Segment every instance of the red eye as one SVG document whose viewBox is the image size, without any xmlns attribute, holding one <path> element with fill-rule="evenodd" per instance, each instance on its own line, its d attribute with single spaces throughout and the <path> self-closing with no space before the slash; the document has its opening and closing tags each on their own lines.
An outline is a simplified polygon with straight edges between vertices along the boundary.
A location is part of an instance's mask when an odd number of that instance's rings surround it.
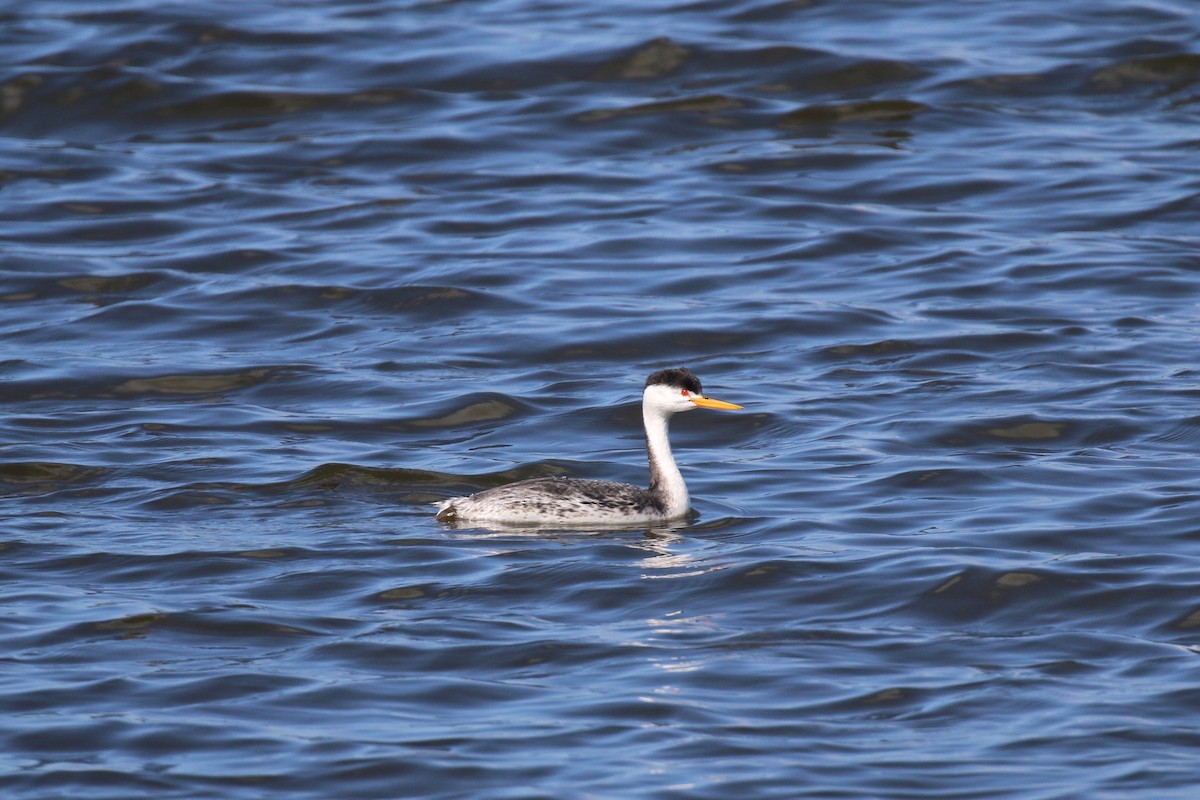
<svg viewBox="0 0 1200 800">
<path fill-rule="evenodd" d="M 681 391 L 681 395 L 685 397 L 689 397 L 689 391 L 685 389 Z"/>
</svg>

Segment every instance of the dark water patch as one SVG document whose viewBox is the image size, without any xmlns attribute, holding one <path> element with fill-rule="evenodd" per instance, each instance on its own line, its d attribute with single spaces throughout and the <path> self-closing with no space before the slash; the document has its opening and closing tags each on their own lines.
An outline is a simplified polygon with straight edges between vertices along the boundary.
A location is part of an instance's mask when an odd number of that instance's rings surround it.
<svg viewBox="0 0 1200 800">
<path fill-rule="evenodd" d="M 1074 416 L 1057 419 L 1023 416 L 968 420 L 944 427 L 930 436 L 929 441 L 956 448 L 1007 446 L 1019 448 L 1026 452 L 1070 449 L 1088 447 L 1108 447 L 1137 440 L 1144 436 L 1145 431 L 1127 419 L 1101 418 Z"/>
<path fill-rule="evenodd" d="M 96 302 L 95 297 L 100 296 L 117 295 L 122 299 L 153 285 L 161 291 L 161 284 L 165 276 L 160 273 L 147 273 L 143 272 L 110 276 L 98 275 L 85 275 L 61 278 L 56 281 L 58 285 L 66 289 L 86 295 L 90 302 Z"/>
<path fill-rule="evenodd" d="M 1014 623 L 1036 627 L 1037 620 L 1028 616 L 1043 598 L 1058 597 L 1079 589 L 1079 583 L 1043 570 L 1016 570 L 999 572 L 976 569 L 968 569 L 952 576 L 928 591 L 916 607 L 931 613 L 943 614 L 960 623 L 966 623 L 988 617 L 992 629 L 1001 624 L 997 616 L 1015 617 Z"/>
<path fill-rule="evenodd" d="M 138 396 L 151 396 L 158 395 L 188 397 L 195 396 L 219 396 L 287 378 L 305 370 L 297 367 L 272 366 L 248 369 L 236 372 L 215 372 L 189 373 L 130 378 L 113 385 L 111 390 L 115 395 Z"/>
<path fill-rule="evenodd" d="M 214 480 L 175 486 L 156 491 L 142 502 L 142 509 L 160 512 L 226 508 L 235 509 L 283 510 L 301 508 L 337 507 L 349 500 L 423 508 L 428 505 L 430 517 L 433 503 L 451 496 L 528 478 L 564 473 L 563 467 L 555 465 L 532 465 L 503 470 L 487 475 L 462 475 L 399 467 L 376 467 L 339 463 L 328 463 L 313 468 L 296 477 L 278 481 L 259 483 Z"/>
<path fill-rule="evenodd" d="M 211 118 L 225 120 L 247 117 L 290 115 L 318 108 L 328 103 L 328 98 L 313 94 L 274 92 L 258 92 L 243 91 L 212 94 L 160 107 L 157 112 L 167 117 L 179 117 L 189 119 Z"/>
<path fill-rule="evenodd" d="M 547 345 L 537 353 L 545 363 L 556 363 L 597 359 L 604 362 L 617 364 L 649 360 L 653 363 L 665 363 L 678 358 L 678 353 L 720 352 L 731 351 L 740 346 L 750 346 L 757 338 L 754 333 L 731 328 L 725 330 L 690 325 L 661 331 L 649 342 L 644 334 L 637 333 L 609 336 L 606 340 L 593 343 L 580 341 L 572 343 Z"/>
<path fill-rule="evenodd" d="M 225 607 L 213 608 L 142 611 L 101 619 L 83 609 L 60 606 L 60 610 L 71 612 L 74 619 L 87 618 L 83 621 L 68 621 L 53 627 L 44 626 L 13 640 L 20 643 L 23 654 L 35 660 L 56 661 L 42 657 L 44 653 L 64 654 L 78 652 L 80 648 L 94 647 L 99 651 L 118 653 L 138 642 L 153 642 L 164 648 L 187 647 L 190 643 L 210 650 L 213 657 L 226 657 L 258 647 L 299 647 L 328 635 L 330 631 L 345 627 L 345 623 L 328 617 L 301 620 L 273 618 L 272 614 L 247 602 Z M 90 702 L 82 696 L 91 693 L 79 688 L 79 702 Z M 168 598 L 162 598 L 162 606 L 177 606 Z M 217 580 L 215 575 L 206 580 Z"/>
<path fill-rule="evenodd" d="M 184 708 L 190 706 L 204 706 L 210 703 L 213 697 L 221 697 L 223 702 L 236 702 L 240 699 L 248 699 L 257 697 L 285 695 L 299 689 L 305 689 L 312 684 L 309 679 L 292 676 L 266 675 L 250 672 L 244 672 L 196 679 L 172 686 L 158 693 L 159 698 L 169 707 Z"/>
<path fill-rule="evenodd" d="M 1060 96 L 1073 90 L 1083 80 L 1079 65 L 1069 64 L 1059 66 L 1040 72 L 980 75 L 952 80 L 941 87 L 953 96 L 968 99 L 974 104 L 978 104 L 988 97 L 993 103 L 996 96 L 1020 99 Z"/>
<path fill-rule="evenodd" d="M 734 98 L 720 95 L 702 95 L 698 96 L 643 104 L 616 109 L 595 110 L 582 113 L 578 117 L 579 121 L 587 123 L 600 122 L 619 117 L 689 113 L 690 114 L 711 114 L 741 108 L 744 103 Z"/>
<path fill-rule="evenodd" d="M 1132 89 L 1152 88 L 1158 95 L 1168 95 L 1190 89 L 1200 77 L 1200 55 L 1188 53 L 1177 54 L 1135 59 L 1111 65 L 1097 70 L 1087 79 L 1086 90 L 1100 92 L 1125 92 Z"/>
<path fill-rule="evenodd" d="M 923 180 L 915 178 L 904 186 L 891 190 L 884 189 L 881 194 L 896 203 L 931 208 L 966 202 L 977 203 L 985 196 L 995 196 L 995 202 L 1003 202 L 1003 196 L 1021 188 L 1018 183 L 999 176 L 992 176 L 971 180 L 965 180 L 960 176 Z"/>
<path fill-rule="evenodd" d="M 925 614 L 948 615 L 965 624 L 986 625 L 988 630 L 1048 628 L 1115 630 L 1129 636 L 1150 636 L 1186 630 L 1196 606 L 1186 583 L 1168 582 L 1126 566 L 1140 558 L 1102 557 L 1056 564 L 999 571 L 969 568 L 949 577 L 916 600 L 913 609 Z M 1085 659 L 1097 658 L 1098 653 L 1080 654 Z"/>
<path fill-rule="evenodd" d="M 251 602 L 261 601 L 272 602 L 303 597 L 314 601 L 327 600 L 333 601 L 350 593 L 361 587 L 363 579 L 361 569 L 347 569 L 294 570 L 282 575 L 274 576 L 272 580 L 261 581 L 243 596 Z"/>
<path fill-rule="evenodd" d="M 37 555 L 37 568 L 49 572 L 57 571 L 84 579 L 134 585 L 155 585 L 163 582 L 181 587 L 214 580 L 259 576 L 283 569 L 293 562 L 303 562 L 312 557 L 311 552 L 295 547 L 234 551 L 188 550 L 183 548 L 185 541 L 174 547 L 168 543 L 166 552 L 148 554 L 127 552 L 78 551 L 66 553 L 56 557 L 48 553 Z"/>
<path fill-rule="evenodd" d="M 792 93 L 840 95 L 846 93 L 865 93 L 897 84 L 913 82 L 925 76 L 921 67 L 903 61 L 878 58 L 859 58 L 835 52 L 791 45 L 773 45 L 754 42 L 739 46 L 710 42 L 678 42 L 659 38 L 597 69 L 590 78 L 605 81 L 640 81 L 676 77 L 689 80 L 702 76 L 705 85 L 736 85 L 756 94 L 785 96 Z"/>
<path fill-rule="evenodd" d="M 419 508 L 428 507 L 431 514 L 434 503 L 464 491 L 465 482 L 462 476 L 423 470 L 399 468 L 371 468 L 340 464 L 327 464 L 314 469 L 297 479 L 286 483 L 280 490 L 289 495 L 308 497 L 308 486 L 323 492 L 334 492 L 341 496 L 359 496 L 372 501 L 391 504 L 404 504 Z M 309 497 L 307 502 L 319 502 L 318 498 Z M 497 483 L 508 482 L 507 474 Z"/>
<path fill-rule="evenodd" d="M 407 486 L 446 485 L 454 476 L 421 470 L 398 468 L 373 468 L 347 464 L 324 464 L 309 471 L 284 485 L 291 487 L 301 487 L 312 485 L 324 489 L 336 489 L 346 486 L 390 486 L 403 485 Z"/>
<path fill-rule="evenodd" d="M 785 128 L 816 129 L 845 125 L 862 124 L 887 124 L 908 122 L 927 109 L 923 104 L 908 100 L 896 99 L 865 101 L 832 105 L 813 105 L 789 112 L 778 119 L 777 124 Z M 897 136 L 904 134 L 891 134 Z"/>
<path fill-rule="evenodd" d="M 995 482 L 997 478 L 985 471 L 960 468 L 943 468 L 941 469 L 920 469 L 889 476 L 881 480 L 892 490 L 916 491 L 924 496 L 949 495 L 965 493 L 986 493 L 988 485 Z"/>
<path fill-rule="evenodd" d="M 1087 59 L 1059 64 L 1043 71 L 1026 73 L 979 75 L 947 83 L 941 89 L 951 89 L 966 101 L 978 101 L 970 95 L 982 89 L 985 97 L 1040 98 L 1051 100 L 1065 96 L 1083 98 L 1119 95 L 1127 99 L 1164 98 L 1190 91 L 1200 73 L 1200 58 L 1191 53 L 1172 52 L 1165 54 L 1117 60 L 1110 64 L 1097 68 L 1092 53 Z M 1188 103 L 1190 97 L 1174 98 L 1175 103 Z M 1175 46 L 1169 45 L 1165 49 L 1175 50 Z M 1150 49 L 1164 49 L 1153 45 Z"/>
<path fill-rule="evenodd" d="M 824 73 L 800 83 L 800 87 L 809 91 L 841 94 L 900 83 L 909 83 L 925 77 L 926 73 L 919 66 L 902 61 L 887 59 L 864 59 Z"/>
<path fill-rule="evenodd" d="M 472 392 L 464 395 L 433 404 L 431 408 L 420 416 L 406 420 L 389 423 L 388 429 L 402 431 L 434 429 L 452 429 L 458 431 L 468 427 L 490 426 L 529 413 L 532 408 L 526 403 L 511 396 L 488 392 Z"/>
<path fill-rule="evenodd" d="M 31 182 L 36 186 L 71 185 L 87 185 L 103 179 L 112 173 L 112 166 L 83 163 L 72 166 L 47 166 L 32 168 L 29 163 L 31 159 L 28 154 L 24 160 L 10 162 L 6 160 L 1 161 L 5 166 L 0 169 L 0 186 L 6 186 L 10 189 L 19 188 L 22 182 Z M 67 161 L 80 160 L 73 154 L 67 153 L 60 147 L 54 148 L 46 147 L 45 150 L 53 153 L 58 161 Z M 9 154 L 0 153 L 0 159 L 4 157 Z"/>
<path fill-rule="evenodd" d="M 829 348 L 822 354 L 830 359 L 839 362 L 890 363 L 909 360 L 920 354 L 970 353 L 976 350 L 978 355 L 994 355 L 997 350 L 1011 349 L 1026 350 L 1033 344 L 1043 342 L 1044 338 L 1027 332 L 1010 332 L 1003 335 L 956 337 L 951 341 L 918 342 L 901 339 L 889 339 L 861 344 L 839 344 Z"/>
<path fill-rule="evenodd" d="M 93 485 L 107 474 L 107 470 L 99 467 L 65 463 L 39 462 L 0 462 L 0 494 L 7 496 L 22 496 L 47 494 L 59 491 L 65 488 Z"/>
<path fill-rule="evenodd" d="M 870 144 L 864 144 L 857 148 L 847 148 L 832 152 L 827 149 L 817 149 L 809 153 L 799 148 L 785 154 L 775 154 L 767 156 L 752 156 L 723 160 L 713 165 L 714 170 L 726 175 L 745 175 L 749 180 L 762 175 L 794 175 L 857 170 L 869 168 L 880 160 L 892 157 L 888 148 Z M 794 218 L 811 218 L 816 215 L 807 212 L 806 206 L 798 204 L 774 211 L 776 216 Z"/>
<path fill-rule="evenodd" d="M 688 48 L 668 38 L 664 37 L 649 41 L 633 51 L 597 68 L 592 79 L 602 81 L 659 78 L 676 71 L 688 60 L 690 53 Z"/>
<path fill-rule="evenodd" d="M 462 315 L 476 314 L 488 310 L 497 312 L 518 310 L 521 305 L 506 298 L 489 293 L 449 286 L 430 286 L 414 285 L 380 288 L 348 286 L 287 284 L 247 289 L 219 298 L 223 303 L 248 308 L 282 305 L 293 311 L 329 312 L 339 308 L 350 313 L 377 314 L 431 321 L 447 321 Z"/>
</svg>

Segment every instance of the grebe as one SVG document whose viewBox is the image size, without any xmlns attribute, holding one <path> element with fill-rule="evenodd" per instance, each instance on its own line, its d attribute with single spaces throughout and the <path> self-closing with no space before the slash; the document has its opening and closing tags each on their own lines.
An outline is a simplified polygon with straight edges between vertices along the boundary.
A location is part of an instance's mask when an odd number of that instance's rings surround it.
<svg viewBox="0 0 1200 800">
<path fill-rule="evenodd" d="M 685 515 L 689 509 L 689 497 L 685 483 L 672 455 L 668 437 L 668 421 L 675 413 L 701 408 L 740 410 L 742 406 L 706 397 L 698 378 L 685 367 L 654 372 L 647 380 L 643 394 L 642 409 L 650 469 L 650 484 L 648 489 L 617 482 L 559 477 L 535 478 L 493 488 L 465 497 L 452 498 L 442 503 L 436 518 L 442 522 L 467 521 L 503 523 L 598 524 L 638 523 L 672 519 Z"/>
</svg>

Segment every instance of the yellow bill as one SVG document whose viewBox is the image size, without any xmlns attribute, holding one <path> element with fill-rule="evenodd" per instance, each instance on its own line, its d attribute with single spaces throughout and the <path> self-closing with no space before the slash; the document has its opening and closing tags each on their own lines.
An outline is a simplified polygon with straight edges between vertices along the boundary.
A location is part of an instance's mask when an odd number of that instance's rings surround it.
<svg viewBox="0 0 1200 800">
<path fill-rule="evenodd" d="M 722 409 L 736 410 L 743 409 L 743 406 L 738 405 L 715 399 L 697 395 L 695 395 L 689 398 L 695 405 L 703 408 Z"/>
</svg>

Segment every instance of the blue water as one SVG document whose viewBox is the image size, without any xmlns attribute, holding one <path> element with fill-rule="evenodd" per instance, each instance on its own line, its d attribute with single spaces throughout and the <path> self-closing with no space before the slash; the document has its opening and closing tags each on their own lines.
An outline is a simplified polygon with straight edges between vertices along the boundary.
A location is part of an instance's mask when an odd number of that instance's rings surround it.
<svg viewBox="0 0 1200 800">
<path fill-rule="evenodd" d="M 10 3 L 0 16 L 0 586 L 0 787 L 7 798 L 1001 798 L 1005 800 L 1193 798 L 1200 779 L 1200 234 L 1200 20 L 1191 2 L 826 3 L 261 2 Z M 649 371 L 690 365 L 710 393 L 747 409 L 685 415 L 672 429 L 697 516 L 652 530 L 507 531 L 437 524 L 436 501 L 520 478 L 556 474 L 642 482 L 647 476 L 637 400 Z"/>
</svg>

